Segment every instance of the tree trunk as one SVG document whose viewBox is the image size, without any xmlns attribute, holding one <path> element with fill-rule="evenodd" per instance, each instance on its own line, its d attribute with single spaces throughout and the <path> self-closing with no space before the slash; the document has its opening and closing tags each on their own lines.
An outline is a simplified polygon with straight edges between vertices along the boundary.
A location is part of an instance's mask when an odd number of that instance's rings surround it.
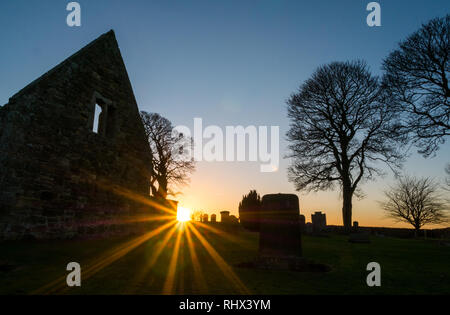
<svg viewBox="0 0 450 315">
<path fill-rule="evenodd" d="M 351 188 L 349 187 L 344 186 L 343 189 L 343 206 L 342 211 L 343 219 L 344 231 L 347 233 L 351 232 L 352 222 L 352 199 L 353 193 Z"/>
<path fill-rule="evenodd" d="M 163 199 L 167 199 L 167 191 L 168 183 L 166 179 L 164 178 L 162 178 L 159 183 L 159 189 L 158 193 Z"/>
</svg>

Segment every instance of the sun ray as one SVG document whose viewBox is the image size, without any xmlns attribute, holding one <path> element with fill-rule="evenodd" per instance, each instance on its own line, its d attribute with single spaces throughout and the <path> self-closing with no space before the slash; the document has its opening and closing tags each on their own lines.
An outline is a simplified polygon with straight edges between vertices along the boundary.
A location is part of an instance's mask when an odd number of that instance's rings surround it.
<svg viewBox="0 0 450 315">
<path fill-rule="evenodd" d="M 153 267 L 157 261 L 164 249 L 166 249 L 166 247 L 169 241 L 176 231 L 178 227 L 178 223 L 177 225 L 173 226 L 170 231 L 166 234 L 164 238 L 160 244 L 158 244 L 150 262 L 149 261 L 148 268 L 149 268 Z"/>
<path fill-rule="evenodd" d="M 171 215 L 176 216 L 177 215 L 176 210 L 172 207 L 163 205 L 158 201 L 155 200 L 148 196 L 143 196 L 145 195 L 135 193 L 128 189 L 121 187 L 117 186 L 113 186 L 109 183 L 101 179 L 97 179 L 97 186 L 103 190 L 108 191 L 126 198 L 132 201 L 137 202 L 146 206 L 149 206 L 153 208 L 167 213 Z M 169 205 L 172 202 L 168 200 Z"/>
<path fill-rule="evenodd" d="M 138 281 L 142 279 L 146 279 L 150 270 L 156 263 L 161 255 L 163 251 L 166 247 L 169 241 L 172 237 L 176 231 L 178 227 L 178 223 L 169 230 L 167 232 L 164 236 L 163 240 L 156 246 L 152 254 L 151 260 L 144 267 L 140 272 L 138 272 L 134 278 L 133 284 L 137 283 Z"/>
<path fill-rule="evenodd" d="M 244 284 L 220 255 L 211 245 L 199 232 L 196 227 L 188 222 L 186 227 L 191 228 L 193 233 L 201 243 L 218 266 L 221 270 L 225 276 L 236 288 L 240 294 L 251 294 L 250 290 Z"/>
<path fill-rule="evenodd" d="M 88 222 L 76 224 L 78 228 L 83 227 L 95 227 L 104 226 L 123 225 L 137 223 L 151 222 L 166 221 L 174 220 L 174 215 L 160 215 L 154 214 L 156 215 L 147 215 L 137 216 L 132 218 L 126 219 L 122 218 L 118 219 L 102 220 L 98 220 L 94 222 Z"/>
<path fill-rule="evenodd" d="M 107 266 L 121 258 L 128 253 L 146 241 L 160 234 L 165 230 L 169 228 L 177 222 L 175 221 L 171 221 L 164 225 L 135 239 L 129 242 L 123 246 L 113 254 L 110 255 L 104 259 L 99 261 L 97 264 L 94 264 L 90 267 L 86 269 L 84 277 L 89 277 L 102 269 Z"/>
<path fill-rule="evenodd" d="M 173 215 L 153 215 L 149 216 L 144 216 L 139 218 L 129 219 L 120 222 L 127 223 L 131 223 L 150 222 L 165 221 L 172 220 L 174 219 Z"/>
<path fill-rule="evenodd" d="M 116 247 L 92 262 L 88 267 L 82 269 L 83 271 L 83 279 L 85 280 L 91 277 L 107 266 L 121 258 L 146 241 L 156 236 L 178 222 L 174 220 L 147 233 Z M 66 284 L 66 276 L 62 276 L 56 280 L 33 292 L 33 294 L 50 294 L 69 289 Z"/>
<path fill-rule="evenodd" d="M 200 288 L 201 292 L 202 293 L 206 293 L 208 288 L 206 282 L 202 273 L 201 268 L 192 238 L 190 230 L 189 225 L 186 225 L 186 231 L 185 231 L 188 244 L 188 247 L 192 264 L 194 271 L 194 279 L 196 283 L 196 285 Z"/>
<path fill-rule="evenodd" d="M 250 241 L 243 241 L 242 239 L 235 236 L 230 233 L 227 232 L 197 221 L 192 221 L 193 224 L 198 225 L 198 226 L 216 234 L 221 237 L 221 238 L 226 239 L 234 243 L 239 245 L 244 248 L 250 249 L 254 248 Z"/>
<path fill-rule="evenodd" d="M 164 285 L 162 293 L 166 295 L 170 294 L 173 292 L 175 276 L 177 270 L 176 269 L 178 261 L 179 253 L 180 249 L 181 237 L 184 231 L 181 224 L 179 224 L 179 227 L 174 249 L 169 266 L 168 271 Z"/>
<path fill-rule="evenodd" d="M 137 194 L 125 189 L 121 188 L 112 188 L 113 192 L 117 194 L 139 203 L 149 206 L 167 213 L 171 215 L 176 216 L 176 212 L 177 211 L 172 208 L 165 206 L 160 203 L 149 198 L 148 197 Z"/>
</svg>

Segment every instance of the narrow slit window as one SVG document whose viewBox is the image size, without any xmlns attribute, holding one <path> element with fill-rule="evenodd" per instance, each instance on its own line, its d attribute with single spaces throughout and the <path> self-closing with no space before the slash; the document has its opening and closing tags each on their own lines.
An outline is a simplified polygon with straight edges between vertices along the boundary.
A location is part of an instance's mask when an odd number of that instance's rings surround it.
<svg viewBox="0 0 450 315">
<path fill-rule="evenodd" d="M 93 132 L 98 134 L 99 132 L 99 126 L 100 116 L 102 112 L 102 107 L 97 104 L 95 104 L 95 111 L 94 115 L 93 128 L 92 130 Z"/>
</svg>

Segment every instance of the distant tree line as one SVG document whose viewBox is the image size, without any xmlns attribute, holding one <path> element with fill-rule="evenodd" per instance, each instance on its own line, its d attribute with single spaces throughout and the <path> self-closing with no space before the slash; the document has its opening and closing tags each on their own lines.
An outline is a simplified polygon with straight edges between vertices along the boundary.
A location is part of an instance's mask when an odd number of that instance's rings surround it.
<svg viewBox="0 0 450 315">
<path fill-rule="evenodd" d="M 260 195 L 255 190 L 251 190 L 248 194 L 243 196 L 242 200 L 239 205 L 239 216 L 240 222 L 243 226 L 245 228 L 251 231 L 255 232 L 259 232 L 260 223 L 260 219 L 261 199 Z"/>
</svg>

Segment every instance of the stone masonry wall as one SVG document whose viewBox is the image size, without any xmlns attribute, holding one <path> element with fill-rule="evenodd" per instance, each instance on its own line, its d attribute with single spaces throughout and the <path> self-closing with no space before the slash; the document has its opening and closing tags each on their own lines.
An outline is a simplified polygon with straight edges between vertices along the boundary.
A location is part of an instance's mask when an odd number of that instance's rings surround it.
<svg viewBox="0 0 450 315">
<path fill-rule="evenodd" d="M 41 238 L 66 238 L 82 235 L 86 226 L 99 225 L 112 220 L 119 222 L 134 215 L 151 211 L 151 207 L 142 202 L 142 198 L 147 198 L 149 193 L 150 153 L 131 85 L 113 32 L 111 31 L 90 44 L 18 93 L 0 110 L 0 239 L 18 239 L 26 237 Z M 95 103 L 102 104 L 103 110 L 98 133 L 93 132 Z"/>
</svg>

